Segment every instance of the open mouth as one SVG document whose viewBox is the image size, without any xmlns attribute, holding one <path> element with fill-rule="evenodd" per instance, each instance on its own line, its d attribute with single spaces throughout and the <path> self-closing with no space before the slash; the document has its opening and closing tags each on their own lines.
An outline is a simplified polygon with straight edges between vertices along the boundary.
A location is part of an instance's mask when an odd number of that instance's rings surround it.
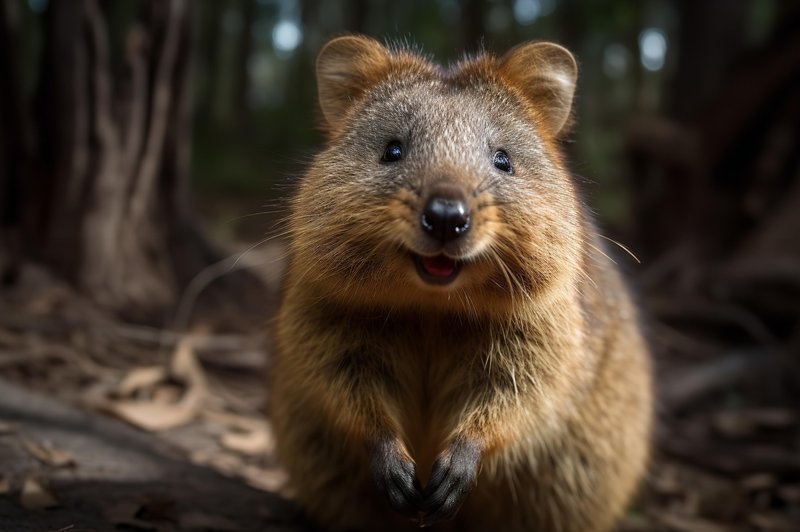
<svg viewBox="0 0 800 532">
<path fill-rule="evenodd" d="M 418 274 L 425 282 L 433 284 L 444 285 L 448 284 L 456 278 L 461 268 L 461 262 L 444 255 L 438 255 L 429 257 L 416 255 L 414 258 Z"/>
</svg>

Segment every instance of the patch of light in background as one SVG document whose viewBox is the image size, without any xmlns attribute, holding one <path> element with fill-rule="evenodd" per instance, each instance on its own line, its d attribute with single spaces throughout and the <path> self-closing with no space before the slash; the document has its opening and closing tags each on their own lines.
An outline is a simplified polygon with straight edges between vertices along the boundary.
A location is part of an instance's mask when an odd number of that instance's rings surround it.
<svg viewBox="0 0 800 532">
<path fill-rule="evenodd" d="M 515 0 L 513 7 L 514 16 L 517 22 L 522 25 L 527 25 L 531 24 L 537 20 L 541 14 L 541 4 L 540 0 Z"/>
<path fill-rule="evenodd" d="M 302 30 L 297 22 L 293 20 L 285 19 L 278 22 L 273 29 L 272 34 L 273 45 L 278 55 L 288 56 L 299 46 L 302 41 Z"/>
<path fill-rule="evenodd" d="M 649 71 L 657 71 L 664 67 L 667 49 L 667 41 L 665 35 L 660 29 L 654 28 L 648 28 L 641 32 L 638 39 L 640 52 L 640 60 L 643 67 Z"/>
<path fill-rule="evenodd" d="M 524 26 L 532 24 L 541 17 L 549 15 L 555 10 L 556 4 L 556 0 L 515 0 L 513 4 L 513 11 L 514 17 L 517 23 Z"/>
<path fill-rule="evenodd" d="M 46 9 L 48 4 L 48 0 L 28 0 L 27 2 L 30 9 L 37 13 L 42 13 Z"/>
<path fill-rule="evenodd" d="M 277 22 L 269 17 L 257 18 L 253 27 L 254 49 L 248 61 L 248 73 L 251 81 L 248 93 L 249 102 L 253 108 L 266 107 L 276 108 L 284 103 L 287 95 L 284 83 L 288 79 L 286 59 L 290 58 L 299 48 L 305 37 L 300 20 L 300 5 L 298 0 L 257 0 L 260 5 L 278 7 Z"/>
<path fill-rule="evenodd" d="M 625 76 L 630 66 L 631 55 L 629 51 L 624 45 L 617 43 L 613 43 L 605 47 L 603 55 L 603 72 L 610 78 L 618 79 Z"/>
</svg>

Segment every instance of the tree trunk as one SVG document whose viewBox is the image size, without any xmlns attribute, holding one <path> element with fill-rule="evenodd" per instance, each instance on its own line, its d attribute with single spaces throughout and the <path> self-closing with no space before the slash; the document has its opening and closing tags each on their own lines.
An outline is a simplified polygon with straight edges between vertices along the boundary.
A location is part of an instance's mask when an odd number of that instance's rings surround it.
<svg viewBox="0 0 800 532">
<path fill-rule="evenodd" d="M 692 0 L 682 0 L 678 5 L 679 28 L 677 70 L 671 92 L 671 115 L 681 122 L 690 122 L 699 118 L 703 111 L 724 88 L 724 81 L 730 67 L 741 50 L 744 35 L 743 28 L 746 17 L 746 8 L 749 2 L 742 0 L 707 0 L 700 2 Z"/>
<path fill-rule="evenodd" d="M 0 285 L 9 284 L 15 280 L 22 251 L 21 227 L 24 221 L 21 205 L 28 191 L 31 176 L 33 142 L 31 121 L 23 92 L 17 44 L 20 35 L 18 4 L 13 0 L 0 0 L 0 153 Z"/>
<path fill-rule="evenodd" d="M 467 51 L 475 53 L 481 51 L 484 45 L 486 13 L 486 4 L 485 0 L 466 0 L 462 5 L 462 12 L 463 16 L 461 30 L 461 49 Z"/>
<path fill-rule="evenodd" d="M 256 0 L 244 0 L 241 7 L 242 17 L 242 30 L 240 34 L 236 56 L 236 69 L 234 99 L 234 119 L 239 127 L 243 126 L 247 118 L 250 81 L 249 68 L 249 62 L 253 48 L 253 31 L 254 33 L 258 5 Z"/>
<path fill-rule="evenodd" d="M 23 209 L 33 214 L 32 223 L 23 227 L 26 252 L 61 274 L 103 306 L 129 318 L 150 322 L 163 320 L 175 307 L 181 291 L 201 269 L 222 258 L 198 230 L 189 207 L 190 113 L 190 2 L 186 0 L 150 0 L 143 4 L 143 13 L 124 35 L 124 65 L 112 65 L 106 20 L 98 0 L 51 0 L 45 15 L 41 84 L 37 96 L 36 132 L 39 141 L 38 166 L 32 188 Z M 250 296 L 264 289 L 253 277 L 240 272 L 233 277 L 249 286 Z M 5 192 L 19 201 L 19 193 L 7 178 L 22 175 L 16 170 L 0 181 Z M 3 112 L 2 131 L 12 139 L 20 127 Z M 11 26 L 3 19 L 0 37 L 5 38 Z M 14 51 L 3 45 L 3 59 Z M 10 157 L 19 165 L 27 160 Z"/>
<path fill-rule="evenodd" d="M 203 14 L 198 43 L 198 54 L 205 65 L 206 70 L 203 82 L 194 96 L 199 105 L 199 111 L 198 121 L 205 123 L 211 119 L 219 95 L 219 80 L 222 60 L 220 54 L 223 15 L 226 7 L 223 2 L 206 2 L 200 10 Z"/>
<path fill-rule="evenodd" d="M 346 5 L 345 14 L 345 27 L 348 31 L 356 33 L 366 33 L 369 9 L 370 3 L 365 0 L 349 0 Z"/>
</svg>

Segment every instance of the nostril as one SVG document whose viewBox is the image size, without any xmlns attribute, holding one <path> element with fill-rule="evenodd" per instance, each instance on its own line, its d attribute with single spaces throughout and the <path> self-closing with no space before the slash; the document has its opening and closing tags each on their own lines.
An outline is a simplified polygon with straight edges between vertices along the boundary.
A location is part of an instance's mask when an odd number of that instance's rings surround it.
<svg viewBox="0 0 800 532">
<path fill-rule="evenodd" d="M 428 217 L 426 213 L 423 213 L 421 217 L 421 224 L 424 230 L 425 228 L 426 232 L 433 232 L 435 231 L 435 227 L 434 225 Z"/>
<path fill-rule="evenodd" d="M 438 197 L 432 197 L 427 202 L 420 218 L 420 224 L 424 231 L 435 238 L 444 242 L 454 239 L 464 234 L 469 230 L 470 225 L 469 208 L 463 200 Z"/>
<path fill-rule="evenodd" d="M 465 204 L 459 202 L 456 208 L 452 212 L 450 218 L 455 233 L 460 235 L 466 232 L 469 228 L 469 221 L 470 223 L 469 214 Z"/>
</svg>

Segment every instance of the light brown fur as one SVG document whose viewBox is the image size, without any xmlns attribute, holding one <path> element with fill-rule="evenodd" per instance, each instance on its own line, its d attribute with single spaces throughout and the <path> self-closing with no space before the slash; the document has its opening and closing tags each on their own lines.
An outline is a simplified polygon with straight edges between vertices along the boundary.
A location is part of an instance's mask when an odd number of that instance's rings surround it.
<svg viewBox="0 0 800 532">
<path fill-rule="evenodd" d="M 499 59 L 486 53 L 445 70 L 406 50 L 390 50 L 363 36 L 334 39 L 321 53 L 317 68 L 321 106 L 329 134 L 328 144 L 310 166 L 293 201 L 290 223 L 291 256 L 276 324 L 271 413 L 278 440 L 278 455 L 288 470 L 300 505 L 319 523 L 334 530 L 406 530 L 415 526 L 389 509 L 373 482 L 375 448 L 387 441 L 392 455 L 413 462 L 422 487 L 436 462 L 465 440 L 479 448 L 479 473 L 454 520 L 434 526 L 434 530 L 599 531 L 610 529 L 623 511 L 645 467 L 649 444 L 651 401 L 648 356 L 625 285 L 603 249 L 557 146 L 569 118 L 576 71 L 573 58 L 563 48 L 547 44 L 524 44 Z M 446 287 L 426 285 L 414 269 L 409 253 L 431 253 L 416 223 L 426 189 L 443 180 L 468 188 L 473 219 L 470 234 L 460 245 L 466 264 L 456 280 Z M 409 152 L 403 165 L 381 165 L 380 158 L 387 140 L 402 139 Z M 498 175 L 491 163 L 492 149 L 506 148 L 514 163 L 513 175 Z"/>
</svg>

